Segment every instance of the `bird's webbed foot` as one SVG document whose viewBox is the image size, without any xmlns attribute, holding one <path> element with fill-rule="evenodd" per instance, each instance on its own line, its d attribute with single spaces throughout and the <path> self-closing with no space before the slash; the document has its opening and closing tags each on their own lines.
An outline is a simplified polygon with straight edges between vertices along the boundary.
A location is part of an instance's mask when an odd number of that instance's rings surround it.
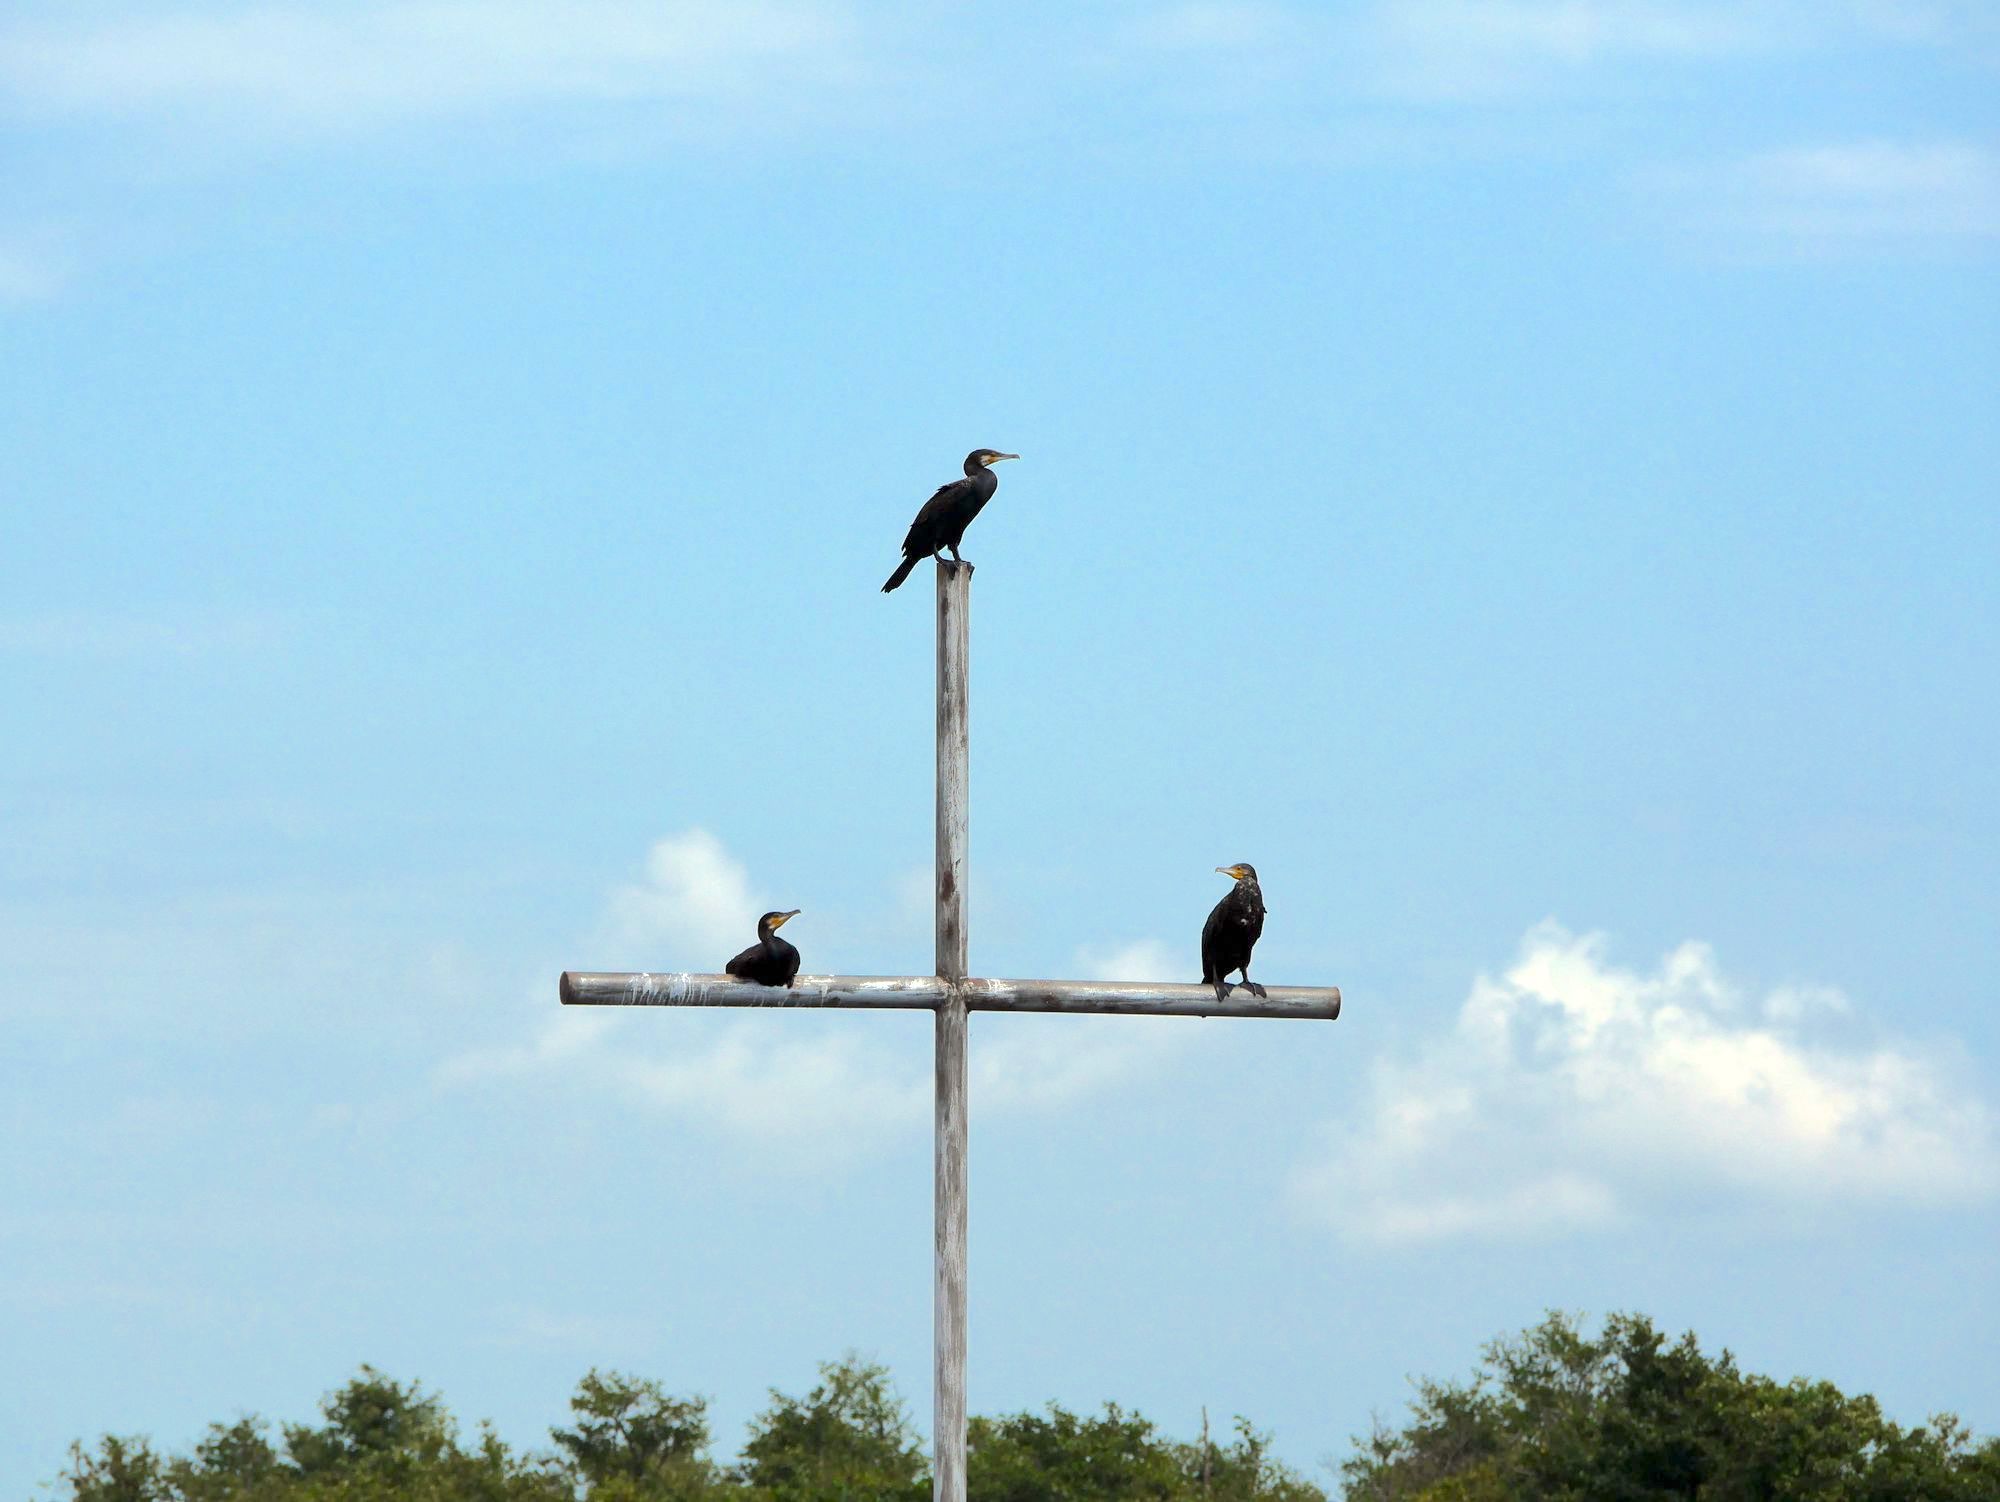
<svg viewBox="0 0 2000 1502">
<path fill-rule="evenodd" d="M 1263 986 L 1249 979 L 1246 974 L 1242 983 L 1245 988 L 1250 991 L 1252 995 L 1261 1000 L 1268 999 L 1266 990 Z"/>
<path fill-rule="evenodd" d="M 1225 1001 L 1233 988 L 1233 984 L 1219 979 L 1213 982 L 1215 989 L 1216 999 L 1219 1003 Z"/>
</svg>

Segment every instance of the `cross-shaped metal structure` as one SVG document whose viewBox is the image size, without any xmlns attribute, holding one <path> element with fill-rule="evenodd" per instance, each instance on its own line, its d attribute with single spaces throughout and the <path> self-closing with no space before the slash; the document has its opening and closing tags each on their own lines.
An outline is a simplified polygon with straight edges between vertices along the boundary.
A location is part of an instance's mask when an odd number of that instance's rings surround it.
<svg viewBox="0 0 2000 1502">
<path fill-rule="evenodd" d="M 1261 997 L 1240 986 L 1220 1000 L 1208 984 L 1140 984 L 968 978 L 965 908 L 968 836 L 968 622 L 971 570 L 937 560 L 937 691 L 935 976 L 913 977 L 798 976 L 792 988 L 767 987 L 720 974 L 564 972 L 559 983 L 563 1005 L 798 1007 L 931 1010 L 935 1015 L 934 1502 L 964 1502 L 966 1481 L 967 1059 L 968 1014 L 973 1011 L 1107 1013 L 1164 1016 L 1336 1019 L 1342 1006 L 1339 988 L 1269 987 Z"/>
</svg>

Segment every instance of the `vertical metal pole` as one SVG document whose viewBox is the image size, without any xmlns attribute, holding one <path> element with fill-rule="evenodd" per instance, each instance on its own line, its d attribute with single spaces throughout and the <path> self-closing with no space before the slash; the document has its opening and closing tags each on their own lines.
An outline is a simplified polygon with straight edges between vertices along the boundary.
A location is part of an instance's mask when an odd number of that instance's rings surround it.
<svg viewBox="0 0 2000 1502">
<path fill-rule="evenodd" d="M 954 984 L 935 1013 L 935 1146 L 934 1405 L 933 1438 L 934 1502 L 965 1502 L 967 1297 L 967 1008 L 963 992 Z M 970 569 L 949 568 L 940 560 L 937 565 L 936 973 L 947 982 L 962 982 L 967 974 L 968 955 L 965 904 L 968 834 L 968 629 Z"/>
</svg>

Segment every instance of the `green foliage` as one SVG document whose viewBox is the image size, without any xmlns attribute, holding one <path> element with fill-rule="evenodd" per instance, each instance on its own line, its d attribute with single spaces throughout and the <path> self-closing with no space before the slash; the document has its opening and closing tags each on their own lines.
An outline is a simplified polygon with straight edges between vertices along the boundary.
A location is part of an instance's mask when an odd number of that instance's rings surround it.
<svg viewBox="0 0 2000 1502">
<path fill-rule="evenodd" d="M 1341 1469 L 1347 1502 L 1668 1502 L 2000 1502 L 2000 1441 L 1975 1447 L 1968 1432 L 1948 1415 L 1908 1430 L 1888 1421 L 1870 1396 L 1849 1398 L 1825 1382 L 1781 1382 L 1740 1372 L 1729 1352 L 1708 1358 L 1690 1333 L 1671 1343 L 1642 1316 L 1613 1315 L 1597 1337 L 1585 1336 L 1568 1316 L 1553 1314 L 1523 1335 L 1490 1343 L 1471 1383 L 1419 1382 L 1408 1423 L 1398 1431 L 1378 1425 Z"/>
<path fill-rule="evenodd" d="M 64 1481 L 70 1502 L 397 1502 L 573 1502 L 569 1482 L 548 1458 L 515 1456 L 492 1432 L 482 1430 L 476 1447 L 462 1448 L 452 1418 L 439 1399 L 416 1384 L 400 1384 L 365 1366 L 358 1376 L 322 1402 L 322 1425 L 285 1425 L 282 1449 L 271 1445 L 264 1422 L 252 1416 L 211 1427 L 189 1456 L 161 1461 L 144 1441 L 105 1436 L 93 1452 L 74 1445 Z"/>
<path fill-rule="evenodd" d="M 171 1495 L 185 1502 L 231 1502 L 237 1498 L 271 1493 L 281 1473 L 281 1457 L 265 1435 L 267 1427 L 261 1419 L 247 1416 L 230 1425 L 212 1424 L 191 1457 L 172 1460 L 167 1467 Z"/>
<path fill-rule="evenodd" d="M 1220 1447 L 1206 1444 L 1176 1446 L 1186 1481 L 1183 1494 L 1214 1502 L 1325 1502 L 1325 1493 L 1270 1456 L 1271 1434 L 1257 1431 L 1248 1419 L 1238 1415 L 1233 1422 L 1234 1440 Z"/>
<path fill-rule="evenodd" d="M 777 1502 L 885 1502 L 902 1497 L 920 1502 L 930 1491 L 926 1462 L 906 1412 L 885 1368 L 852 1355 L 821 1365 L 821 1382 L 802 1399 L 771 1391 L 771 1406 L 753 1422 L 737 1478 Z"/>
<path fill-rule="evenodd" d="M 1225 1445 L 1179 1443 L 1161 1436 L 1150 1421 L 1108 1403 L 1100 1416 L 1087 1419 L 1052 1403 L 1044 1414 L 1023 1413 L 999 1418 L 972 1417 L 968 1426 L 968 1502 L 1325 1502 L 1323 1493 L 1268 1456 L 1269 1439 L 1243 1418 L 1235 1420 L 1235 1439 Z"/>
<path fill-rule="evenodd" d="M 364 1365 L 360 1375 L 323 1401 L 324 1426 L 285 1425 L 286 1450 L 292 1467 L 305 1477 L 372 1470 L 385 1474 L 405 1474 L 438 1461 L 455 1448 L 455 1425 L 438 1397 L 424 1392 L 419 1383 L 401 1384 Z"/>
<path fill-rule="evenodd" d="M 708 1453 L 711 1438 L 705 1398 L 670 1398 L 656 1381 L 591 1369 L 570 1401 L 575 1427 L 551 1432 L 581 1490 L 596 1502 L 621 1502 L 641 1498 L 696 1498 L 716 1490 L 719 1475 Z"/>
<path fill-rule="evenodd" d="M 1949 1414 L 1909 1429 L 1888 1421 L 1870 1396 L 1848 1397 L 1827 1382 L 1775 1381 L 1741 1372 L 1731 1354 L 1705 1355 L 1691 1334 L 1671 1341 L 1640 1316 L 1613 1315 L 1595 1336 L 1554 1314 L 1535 1328 L 1488 1344 L 1470 1382 L 1419 1382 L 1407 1421 L 1394 1430 L 1379 1423 L 1339 1470 L 1348 1502 L 2000 1502 L 2000 1440 L 1978 1441 Z M 852 1355 L 820 1367 L 818 1384 L 798 1398 L 774 1391 L 733 1468 L 714 1462 L 706 1399 L 671 1395 L 655 1380 L 592 1369 L 580 1382 L 548 1452 L 515 1452 L 486 1428 L 467 1444 L 438 1395 L 365 1368 L 321 1402 L 320 1423 L 271 1426 L 253 1415 L 210 1427 L 187 1455 L 161 1455 L 142 1437 L 103 1436 L 91 1450 L 75 1444 L 53 1502 L 926 1502 L 929 1470 L 909 1415 L 885 1368 Z M 1225 1442 L 1175 1440 L 1117 1404 L 1085 1416 L 1052 1404 L 1045 1410 L 969 1420 L 968 1502 L 1326 1502 L 1324 1492 L 1271 1457 L 1269 1436 L 1237 1417 Z"/>
<path fill-rule="evenodd" d="M 1175 1448 L 1158 1437 L 1151 1422 L 1108 1404 L 1099 1418 L 1082 1418 L 1053 1403 L 1044 1415 L 1025 1413 L 999 1418 L 972 1417 L 968 1423 L 967 1502 L 1096 1502 L 1100 1499 L 1169 1499 L 1179 1496 L 1186 1476 Z"/>
<path fill-rule="evenodd" d="M 78 1442 L 70 1446 L 71 1469 L 64 1473 L 73 1502 L 155 1502 L 169 1495 L 165 1468 L 144 1437 L 103 1436 L 96 1450 L 86 1452 Z"/>
</svg>

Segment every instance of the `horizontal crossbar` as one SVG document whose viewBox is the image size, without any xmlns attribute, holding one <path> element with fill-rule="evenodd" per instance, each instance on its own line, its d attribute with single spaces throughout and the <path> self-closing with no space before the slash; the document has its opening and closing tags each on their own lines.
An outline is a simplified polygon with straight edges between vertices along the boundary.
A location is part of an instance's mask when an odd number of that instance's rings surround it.
<svg viewBox="0 0 2000 1502">
<path fill-rule="evenodd" d="M 888 1009 L 933 1010 L 948 993 L 947 983 L 934 976 L 908 977 L 798 976 L 792 988 L 768 987 L 718 974 L 563 972 L 559 985 L 564 1005 Z M 1239 985 L 1219 1002 L 1211 985 L 968 978 L 960 987 L 970 1011 L 1083 1013 L 1207 1017 L 1337 1019 L 1341 1008 L 1340 989 L 1270 986 L 1262 999 Z"/>
</svg>

